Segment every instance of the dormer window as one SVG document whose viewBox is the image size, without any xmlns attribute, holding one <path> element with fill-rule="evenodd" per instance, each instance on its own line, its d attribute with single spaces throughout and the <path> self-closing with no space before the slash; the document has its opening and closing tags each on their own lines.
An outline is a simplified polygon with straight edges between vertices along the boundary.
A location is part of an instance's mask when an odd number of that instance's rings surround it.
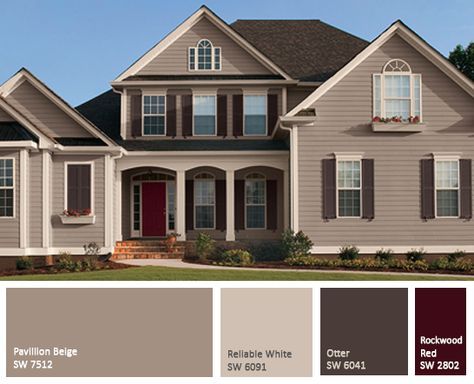
<svg viewBox="0 0 474 384">
<path fill-rule="evenodd" d="M 397 58 L 386 63 L 381 74 L 373 74 L 373 113 L 374 119 L 389 119 L 400 122 L 421 122 L 422 118 L 421 93 L 421 74 L 413 74 L 409 64 Z"/>
<path fill-rule="evenodd" d="M 214 47 L 212 43 L 208 39 L 204 39 L 199 41 L 195 47 L 189 47 L 189 70 L 192 71 L 213 71 L 211 70 L 217 71 L 221 70 L 221 47 Z"/>
</svg>

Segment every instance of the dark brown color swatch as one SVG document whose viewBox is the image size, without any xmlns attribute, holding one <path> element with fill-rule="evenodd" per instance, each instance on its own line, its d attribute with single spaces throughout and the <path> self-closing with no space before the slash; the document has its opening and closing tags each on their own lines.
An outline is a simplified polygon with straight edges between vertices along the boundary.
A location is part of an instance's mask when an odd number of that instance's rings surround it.
<svg viewBox="0 0 474 384">
<path fill-rule="evenodd" d="M 84 377 L 90 376 L 105 377 L 212 377 L 212 289 L 67 289 L 57 288 L 52 289 L 7 289 L 7 376 Z M 77 356 L 54 356 L 54 348 L 65 352 L 77 349 Z M 49 350 L 51 355 L 41 355 Z M 41 362 L 39 367 L 32 360 Z"/>
<path fill-rule="evenodd" d="M 415 295 L 416 314 L 415 327 L 415 369 L 416 375 L 466 375 L 466 288 L 417 288 Z"/>
<path fill-rule="evenodd" d="M 321 375 L 407 375 L 408 367 L 408 314 L 407 289 L 386 289 L 380 288 L 360 289 L 356 288 L 342 289 L 331 289 L 321 289 Z"/>
</svg>

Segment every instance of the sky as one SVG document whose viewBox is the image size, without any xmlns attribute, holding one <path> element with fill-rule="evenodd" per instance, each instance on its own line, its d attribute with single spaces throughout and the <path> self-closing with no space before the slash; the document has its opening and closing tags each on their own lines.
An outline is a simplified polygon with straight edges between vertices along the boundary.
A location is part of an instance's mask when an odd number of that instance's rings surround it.
<svg viewBox="0 0 474 384">
<path fill-rule="evenodd" d="M 399 18 L 443 54 L 447 56 L 457 44 L 465 45 L 474 40 L 474 0 L 323 0 L 211 0 L 207 1 L 175 0 L 0 0 L 0 83 L 4 82 L 22 67 L 27 68 L 72 105 L 76 106 L 109 89 L 111 81 L 203 4 L 207 6 L 229 23 L 237 19 L 318 19 L 370 41 Z"/>
</svg>

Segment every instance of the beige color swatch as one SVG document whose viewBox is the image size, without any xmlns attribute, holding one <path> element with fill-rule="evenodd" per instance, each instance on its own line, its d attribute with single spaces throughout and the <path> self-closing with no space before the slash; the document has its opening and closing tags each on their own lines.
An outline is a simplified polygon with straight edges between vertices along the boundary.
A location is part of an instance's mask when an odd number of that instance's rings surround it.
<svg viewBox="0 0 474 384">
<path fill-rule="evenodd" d="M 212 377 L 212 289 L 18 289 L 7 289 L 7 376 L 85 377 L 89 376 L 134 377 Z M 14 355 L 14 347 L 37 354 L 39 348 L 52 351 L 54 347 L 78 349 L 77 357 L 25 356 Z M 27 368 L 14 368 L 16 361 L 27 361 Z M 31 361 L 41 361 L 39 366 Z"/>
<path fill-rule="evenodd" d="M 275 289 L 222 289 L 221 298 L 222 305 L 221 342 L 221 376 L 257 376 L 280 377 L 310 377 L 312 373 L 312 293 L 311 289 Z M 273 358 L 268 356 L 273 354 Z"/>
</svg>

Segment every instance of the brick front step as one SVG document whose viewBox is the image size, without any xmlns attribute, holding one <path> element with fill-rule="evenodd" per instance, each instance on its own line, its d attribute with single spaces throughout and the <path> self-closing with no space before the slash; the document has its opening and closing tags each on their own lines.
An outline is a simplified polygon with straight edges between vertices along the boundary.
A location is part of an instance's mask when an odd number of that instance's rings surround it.
<svg viewBox="0 0 474 384">
<path fill-rule="evenodd" d="M 111 259 L 114 260 L 137 259 L 182 259 L 185 255 L 185 247 L 183 243 L 176 243 L 171 251 L 169 250 L 165 240 L 127 240 L 117 242 L 114 253 Z"/>
</svg>

